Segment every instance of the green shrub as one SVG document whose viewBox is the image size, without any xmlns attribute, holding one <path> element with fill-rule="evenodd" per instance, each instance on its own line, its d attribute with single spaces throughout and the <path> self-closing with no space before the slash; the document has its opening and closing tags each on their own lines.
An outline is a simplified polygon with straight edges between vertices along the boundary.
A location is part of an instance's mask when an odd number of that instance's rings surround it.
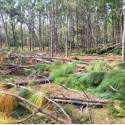
<svg viewBox="0 0 125 125">
<path fill-rule="evenodd" d="M 105 73 L 106 72 L 90 72 L 92 73 L 87 73 L 87 74 L 81 77 L 80 77 L 79 81 L 83 84 L 84 84 L 89 87 L 97 87 L 102 81 L 104 77 Z"/>
<path fill-rule="evenodd" d="M 48 70 L 49 67 L 48 64 L 37 64 L 33 66 L 33 69 L 37 72 L 41 72 L 39 73 L 46 71 L 44 70 Z"/>
<path fill-rule="evenodd" d="M 89 72 L 103 72 L 111 70 L 111 67 L 109 66 L 107 61 L 101 60 L 97 60 L 99 61 L 95 60 L 91 62 L 90 62 L 89 66 L 86 67 L 86 70 Z"/>
<path fill-rule="evenodd" d="M 94 48 L 89 48 L 91 49 L 86 49 L 85 52 L 85 54 L 92 54 L 96 53 L 96 49 Z"/>
<path fill-rule="evenodd" d="M 121 55 L 122 53 L 122 49 L 120 48 L 116 48 L 113 50 L 113 54 L 117 55 Z"/>
</svg>

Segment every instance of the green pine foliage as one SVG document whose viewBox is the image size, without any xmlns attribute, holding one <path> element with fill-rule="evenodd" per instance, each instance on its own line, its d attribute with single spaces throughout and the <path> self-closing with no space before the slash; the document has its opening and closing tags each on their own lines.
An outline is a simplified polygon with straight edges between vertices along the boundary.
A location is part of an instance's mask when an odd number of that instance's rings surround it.
<svg viewBox="0 0 125 125">
<path fill-rule="evenodd" d="M 20 96 L 27 99 L 31 97 L 33 93 L 27 89 L 22 89 L 22 87 L 18 94 Z"/>
<path fill-rule="evenodd" d="M 97 87 L 102 81 L 104 77 L 105 73 L 106 72 L 90 72 L 92 73 L 87 73 L 83 76 L 79 78 L 79 80 L 83 85 L 84 83 L 86 87 Z"/>
<path fill-rule="evenodd" d="M 112 71 L 107 73 L 104 78 L 100 85 L 97 87 L 97 90 L 101 92 L 112 91 L 111 87 L 112 87 L 118 91 L 122 91 L 123 90 L 124 92 L 125 86 L 125 70 L 114 70 Z"/>
<path fill-rule="evenodd" d="M 54 80 L 54 83 L 66 86 L 66 87 L 75 89 L 80 90 L 84 89 L 85 87 L 85 85 L 80 82 L 78 77 L 76 75 L 72 74 L 64 77 L 59 77 Z"/>
<path fill-rule="evenodd" d="M 59 66 L 54 68 L 54 69 L 51 70 L 50 74 L 49 79 L 53 81 L 57 78 L 60 77 L 64 77 L 70 74 L 74 73 L 76 67 L 76 63 L 74 62 L 68 62 L 70 63 L 59 65 Z"/>
<path fill-rule="evenodd" d="M 125 69 L 125 63 L 120 63 L 114 68 L 117 69 Z"/>
<path fill-rule="evenodd" d="M 48 64 L 37 64 L 33 66 L 33 69 L 37 71 L 38 72 L 45 72 L 43 71 L 48 70 L 49 67 Z"/>
<path fill-rule="evenodd" d="M 49 65 L 47 64 L 35 64 L 32 68 L 28 69 L 25 69 L 25 73 L 24 71 L 25 75 L 35 74 L 39 74 L 38 75 L 44 72 L 44 71 L 48 71 L 49 69 Z"/>
<path fill-rule="evenodd" d="M 63 65 L 63 61 L 57 61 L 53 62 L 50 66 L 49 64 L 49 70 L 50 72 L 54 70 L 55 69 L 59 68 Z"/>
<path fill-rule="evenodd" d="M 105 72 L 111 70 L 111 67 L 110 67 L 108 62 L 103 60 L 97 60 L 99 61 L 95 60 L 93 61 L 89 64 L 90 65 L 86 67 L 87 72 Z"/>
</svg>

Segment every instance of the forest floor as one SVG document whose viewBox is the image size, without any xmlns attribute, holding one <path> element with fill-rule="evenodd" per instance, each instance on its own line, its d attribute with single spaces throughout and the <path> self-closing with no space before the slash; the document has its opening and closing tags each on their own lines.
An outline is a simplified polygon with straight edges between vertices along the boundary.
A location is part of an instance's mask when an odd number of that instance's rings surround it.
<svg viewBox="0 0 125 125">
<path fill-rule="evenodd" d="M 64 86 L 53 84 L 43 84 L 41 85 L 37 85 L 36 84 L 35 89 L 38 90 L 38 91 L 42 89 L 43 90 L 47 90 L 48 93 L 52 96 L 61 97 L 70 98 L 74 97 L 72 98 L 82 99 L 86 99 L 86 97 L 85 93 L 78 91 L 66 88 Z M 119 118 L 114 118 L 109 115 L 109 112 L 107 107 L 102 107 L 104 108 L 93 108 L 92 110 L 92 114 L 93 122 L 97 124 L 103 124 L 112 123 L 112 124 L 123 123 L 124 125 L 125 121 L 125 117 Z M 59 59 L 63 60 L 74 59 L 78 60 L 82 62 L 86 62 L 89 63 L 94 60 L 103 60 L 120 62 L 121 60 L 121 56 L 107 55 L 95 55 L 89 56 L 91 55 L 77 56 L 71 56 L 67 58 L 65 56 L 61 55 L 62 56 L 58 55 L 53 59 Z M 33 79 L 34 81 L 35 77 L 28 77 L 24 75 L 17 75 L 15 71 L 15 74 L 7 75 L 1 75 L 0 79 L 0 83 L 1 82 L 19 83 L 23 81 L 28 81 L 29 84 Z M 86 93 L 89 98 L 93 100 L 98 100 L 98 98 L 91 94 L 90 93 Z M 44 53 L 35 52 L 37 53 L 33 53 L 33 54 L 42 56 L 43 54 Z M 35 56 L 34 59 L 38 59 L 37 61 L 42 61 L 40 60 L 39 59 L 39 57 Z M 49 58 L 48 55 L 45 54 L 47 58 Z M 49 62 L 51 60 L 48 60 L 45 62 Z M 19 63 L 18 60 L 16 60 L 18 64 Z M 33 63 L 31 62 L 30 62 L 31 64 Z"/>
<path fill-rule="evenodd" d="M 113 117 L 110 115 L 109 114 L 108 108 L 104 107 L 100 109 L 95 108 L 97 109 L 93 109 L 93 120 L 95 124 L 125 124 L 125 117 L 117 118 L 118 117 Z"/>
<path fill-rule="evenodd" d="M 82 99 L 86 99 L 86 97 L 84 93 L 82 92 L 71 89 L 65 88 L 62 86 L 54 84 L 42 84 L 44 85 L 39 85 L 34 88 L 38 91 L 41 90 L 46 91 L 46 89 L 48 94 L 49 92 L 49 95 L 59 97 L 71 98 Z M 92 108 L 92 119 L 94 124 L 120 124 L 118 123 L 122 124 L 125 124 L 125 117 L 113 117 L 109 114 L 109 110 L 108 107 L 104 106 L 106 107 L 98 108 Z M 26 79 L 28 77 L 23 76 L 23 78 L 21 74 L 21 76 L 17 76 L 11 75 L 5 78 L 3 77 L 0 81 L 6 81 L 11 82 L 16 79 L 19 81 L 22 81 L 22 79 Z M 94 100 L 98 100 L 98 98 L 93 95 L 89 93 L 87 93 L 87 95 L 90 99 Z M 84 111 L 83 112 L 84 114 Z"/>
<path fill-rule="evenodd" d="M 75 57 L 82 61 L 89 62 L 91 62 L 93 60 L 101 60 L 114 61 L 121 61 L 121 59 L 122 57 L 118 55 L 114 55 L 110 54 L 112 55 L 91 55 L 77 56 L 71 56 L 68 58 L 74 58 Z M 60 57 L 62 56 L 59 56 L 61 55 L 57 56 L 54 58 L 58 57 L 56 58 L 61 58 L 65 56 Z"/>
</svg>

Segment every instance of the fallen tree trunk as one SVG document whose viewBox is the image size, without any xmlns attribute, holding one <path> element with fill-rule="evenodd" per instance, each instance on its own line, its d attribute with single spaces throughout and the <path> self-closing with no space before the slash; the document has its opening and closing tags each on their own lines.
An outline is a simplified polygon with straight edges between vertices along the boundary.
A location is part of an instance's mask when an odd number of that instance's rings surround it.
<svg viewBox="0 0 125 125">
<path fill-rule="evenodd" d="M 9 64 L 5 63 L 0 66 L 1 67 L 14 68 L 16 67 L 21 68 L 29 68 L 35 66 L 33 65 L 27 65 L 29 66 L 25 65 L 21 65 L 15 64 Z"/>
<path fill-rule="evenodd" d="M 38 84 L 44 84 L 49 83 L 51 82 L 47 79 L 35 79 L 37 80 L 33 80 L 29 81 L 31 80 L 23 81 L 18 81 L 14 83 L 15 85 L 20 86 L 25 86 L 31 83 Z"/>
<path fill-rule="evenodd" d="M 51 99 L 56 102 L 65 104 L 70 103 L 68 104 L 73 104 L 79 106 L 83 105 L 86 106 L 103 106 L 107 104 L 107 101 L 100 100 L 96 100 L 86 99 L 87 100 L 83 99 L 79 99 L 71 98 L 57 97 L 48 97 Z"/>
</svg>

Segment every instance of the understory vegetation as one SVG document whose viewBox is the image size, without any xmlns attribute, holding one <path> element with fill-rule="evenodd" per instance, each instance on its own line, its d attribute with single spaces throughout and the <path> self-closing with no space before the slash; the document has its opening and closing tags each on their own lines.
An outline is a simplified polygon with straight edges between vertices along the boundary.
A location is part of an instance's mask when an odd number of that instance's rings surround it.
<svg viewBox="0 0 125 125">
<path fill-rule="evenodd" d="M 66 64 L 64 64 L 61 62 L 57 62 L 53 64 L 51 65 L 53 66 L 48 66 L 48 70 L 50 71 L 49 78 L 52 82 L 56 84 L 60 84 L 65 86 L 69 88 L 72 88 L 80 90 L 85 90 L 90 89 L 94 91 L 95 95 L 106 98 L 110 98 L 111 99 L 116 100 L 116 99 L 120 101 L 120 105 L 118 106 L 122 105 L 122 107 L 124 107 L 123 104 L 124 96 L 122 95 L 125 95 L 124 91 L 125 87 L 125 64 L 116 62 L 116 66 L 115 63 L 115 62 L 111 64 L 109 62 L 105 61 L 92 61 L 86 68 L 86 73 L 85 73 L 82 75 L 77 75 L 73 74 L 75 70 L 76 64 L 75 62 Z M 43 66 L 45 68 L 40 71 L 43 71 L 47 69 L 46 66 Z M 42 66 L 41 64 L 41 66 L 39 65 L 41 68 Z M 118 110 L 116 113 L 118 112 L 119 114 Z"/>
<path fill-rule="evenodd" d="M 119 63 L 118 61 L 114 62 L 111 62 L 103 60 L 95 60 L 85 65 L 81 65 L 84 67 L 80 67 L 80 71 L 78 70 L 79 62 L 78 60 L 67 61 L 65 60 L 57 60 L 50 63 L 36 63 L 32 61 L 22 58 L 18 59 L 13 59 L 8 61 L 15 64 L 11 66 L 20 66 L 19 63 L 21 63 L 22 69 L 17 71 L 12 72 L 12 74 L 8 75 L 1 75 L 0 78 L 0 118 L 0 123 L 56 123 L 57 118 L 46 117 L 45 114 L 49 112 L 50 114 L 56 111 L 56 114 L 59 115 L 58 117 L 61 118 L 65 117 L 65 121 L 67 119 L 67 115 L 63 111 L 63 114 L 61 110 L 52 100 L 50 101 L 49 97 L 52 97 L 52 92 L 53 94 L 55 90 L 59 94 L 60 91 L 65 88 L 67 90 L 75 90 L 79 92 L 86 92 L 91 94 L 96 97 L 106 100 L 108 100 L 108 110 L 111 116 L 118 117 L 123 117 L 125 114 L 125 96 L 124 98 L 125 92 L 124 93 L 125 85 L 125 63 Z M 88 121 L 90 120 L 88 114 L 84 112 L 82 114 L 77 106 L 67 104 L 62 106 L 68 114 L 72 119 L 74 123 L 89 123 Z M 59 91 L 51 87 L 49 89 L 49 85 L 53 85 L 57 86 L 62 87 Z M 48 88 L 44 88 L 40 83 L 41 82 L 45 84 L 46 80 L 48 82 Z M 2 71 L 5 64 L 5 60 L 1 60 L 3 66 L 0 70 Z M 25 117 L 30 117 L 31 114 L 32 119 L 25 120 Z M 32 111 L 36 114 L 33 118 L 32 116 Z M 25 81 L 24 77 L 32 80 Z M 74 114 L 79 114 L 75 118 Z M 21 78 L 22 76 L 22 80 L 18 81 L 17 80 Z M 39 108 L 44 108 L 44 110 L 40 110 Z M 15 72 L 16 74 L 18 76 L 15 76 Z M 45 81 L 40 81 L 44 79 Z M 40 112 L 35 111 L 39 110 Z M 50 61 L 45 61 L 48 62 Z"/>
<path fill-rule="evenodd" d="M 66 86 L 66 87 L 81 90 L 85 90 L 90 92 L 94 94 L 99 97 L 111 100 L 114 104 L 115 101 L 120 102 L 115 104 L 119 106 L 112 105 L 112 106 L 113 107 L 109 106 L 111 110 L 112 113 L 120 116 L 121 115 L 125 114 L 125 97 L 124 99 L 125 91 L 124 93 L 125 85 L 125 64 L 116 62 L 110 63 L 106 61 L 92 61 L 86 68 L 86 73 L 85 71 L 82 75 L 78 75 L 74 74 L 73 73 L 75 69 L 75 63 L 62 64 L 59 66 L 58 64 L 58 68 L 51 69 L 50 76 L 50 80 L 56 84 L 60 84 Z M 119 107 L 118 109 L 115 107 Z"/>
</svg>

